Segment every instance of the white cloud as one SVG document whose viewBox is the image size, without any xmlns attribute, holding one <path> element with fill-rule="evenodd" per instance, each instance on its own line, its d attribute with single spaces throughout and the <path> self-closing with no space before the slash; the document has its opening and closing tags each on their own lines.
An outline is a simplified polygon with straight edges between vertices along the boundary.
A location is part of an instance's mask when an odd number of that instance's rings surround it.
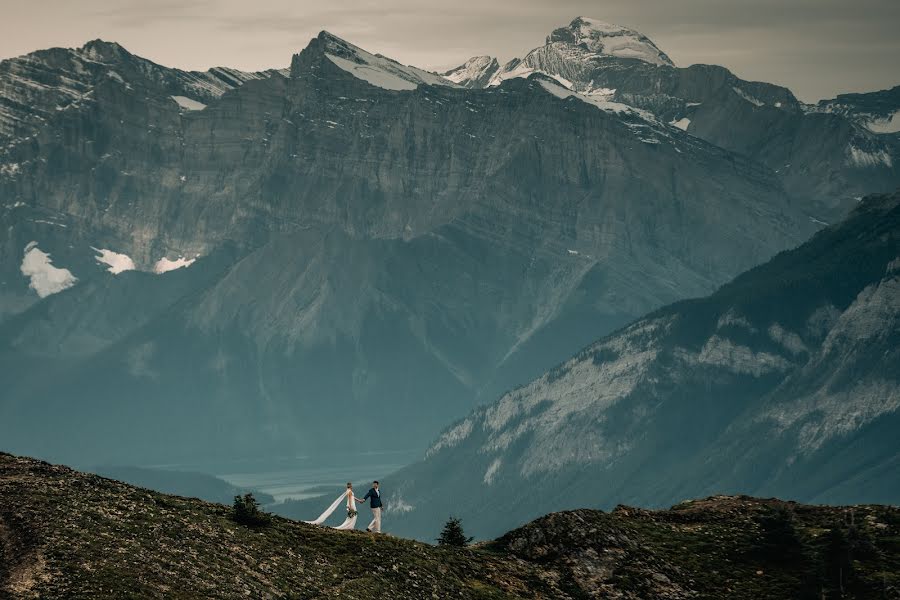
<svg viewBox="0 0 900 600">
<path fill-rule="evenodd" d="M 92 250 L 101 253 L 95 257 L 96 261 L 109 266 L 107 271 L 113 274 L 117 274 L 126 271 L 136 269 L 134 262 L 129 256 L 106 249 L 99 249 L 92 246 Z"/>
<path fill-rule="evenodd" d="M 25 247 L 23 260 L 20 268 L 23 275 L 30 278 L 29 286 L 42 298 L 59 292 L 73 286 L 78 280 L 68 269 L 53 267 L 49 254 L 42 251 L 37 247 L 37 242 L 32 241 Z"/>
</svg>

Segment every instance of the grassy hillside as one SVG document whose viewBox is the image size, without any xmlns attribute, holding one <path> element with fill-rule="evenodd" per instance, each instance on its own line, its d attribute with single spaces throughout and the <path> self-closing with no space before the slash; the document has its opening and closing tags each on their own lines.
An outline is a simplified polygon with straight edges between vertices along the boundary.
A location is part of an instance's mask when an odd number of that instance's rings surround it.
<svg viewBox="0 0 900 600">
<path fill-rule="evenodd" d="M 584 510 L 548 515 L 493 542 L 469 549 L 447 549 L 385 535 L 334 531 L 275 517 L 267 527 L 249 528 L 231 521 L 229 507 L 187 498 L 165 495 L 35 460 L 0 453 L 0 596 L 53 598 L 96 597 L 352 598 L 374 594 L 386 598 L 735 598 L 839 597 L 841 586 L 846 598 L 900 597 L 900 509 L 867 505 L 853 508 L 809 507 L 768 500 L 722 497 L 681 504 L 667 511 L 647 511 L 621 507 L 610 513 Z"/>
</svg>

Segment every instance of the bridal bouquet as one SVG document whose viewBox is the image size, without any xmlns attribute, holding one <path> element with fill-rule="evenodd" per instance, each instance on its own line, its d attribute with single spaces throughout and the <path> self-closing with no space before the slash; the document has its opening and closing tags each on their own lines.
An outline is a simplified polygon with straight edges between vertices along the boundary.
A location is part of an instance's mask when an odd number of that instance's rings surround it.
<svg viewBox="0 0 900 600">
<path fill-rule="evenodd" d="M 348 518 L 352 518 L 357 516 L 358 512 L 354 508 L 348 507 L 347 510 L 347 514 Z"/>
</svg>

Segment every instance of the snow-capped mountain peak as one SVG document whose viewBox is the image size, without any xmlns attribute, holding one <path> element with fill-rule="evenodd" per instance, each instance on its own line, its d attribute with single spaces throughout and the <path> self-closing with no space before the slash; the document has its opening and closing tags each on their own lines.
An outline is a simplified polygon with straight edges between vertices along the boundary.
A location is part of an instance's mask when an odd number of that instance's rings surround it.
<svg viewBox="0 0 900 600">
<path fill-rule="evenodd" d="M 527 77 L 536 72 L 545 74 L 556 78 L 561 77 L 572 83 L 576 91 L 588 93 L 607 86 L 595 85 L 596 70 L 620 69 L 644 63 L 659 67 L 673 67 L 674 65 L 667 55 L 643 34 L 629 28 L 584 17 L 577 17 L 569 25 L 555 29 L 546 39 L 546 43 L 532 50 L 522 59 L 515 58 L 496 71 L 489 81 L 487 87 L 498 85 L 508 79 Z"/>
<path fill-rule="evenodd" d="M 99 62 L 108 63 L 117 61 L 134 56 L 117 42 L 109 42 L 98 38 L 85 43 L 82 47 L 78 49 L 78 53 L 84 57 Z"/>
<path fill-rule="evenodd" d="M 338 67 L 374 86 L 392 90 L 411 90 L 423 84 L 455 87 L 455 83 L 437 74 L 414 67 L 405 65 L 379 54 L 373 54 L 342 39 L 326 31 L 321 31 L 318 37 L 326 57 Z"/>
<path fill-rule="evenodd" d="M 586 17 L 577 17 L 566 27 L 556 29 L 547 38 L 546 44 L 565 43 L 580 46 L 595 53 L 622 58 L 632 58 L 642 60 L 652 64 L 674 66 L 670 58 L 648 38 L 639 32 L 629 28 Z"/>
<path fill-rule="evenodd" d="M 445 79 L 468 88 L 479 88 L 484 87 L 499 70 L 500 66 L 496 59 L 490 56 L 475 56 L 466 61 L 464 64 L 441 74 Z"/>
</svg>

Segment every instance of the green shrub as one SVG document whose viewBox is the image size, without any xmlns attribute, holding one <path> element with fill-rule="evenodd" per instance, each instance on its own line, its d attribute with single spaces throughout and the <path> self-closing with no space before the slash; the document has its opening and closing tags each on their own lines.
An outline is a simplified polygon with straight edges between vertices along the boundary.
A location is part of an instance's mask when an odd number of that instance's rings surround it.
<svg viewBox="0 0 900 600">
<path fill-rule="evenodd" d="M 240 524 L 252 527 L 262 527 L 268 525 L 271 520 L 270 515 L 261 510 L 259 504 L 252 493 L 248 493 L 243 496 L 237 495 L 234 497 L 234 501 L 231 518 L 236 522 Z"/>
</svg>

